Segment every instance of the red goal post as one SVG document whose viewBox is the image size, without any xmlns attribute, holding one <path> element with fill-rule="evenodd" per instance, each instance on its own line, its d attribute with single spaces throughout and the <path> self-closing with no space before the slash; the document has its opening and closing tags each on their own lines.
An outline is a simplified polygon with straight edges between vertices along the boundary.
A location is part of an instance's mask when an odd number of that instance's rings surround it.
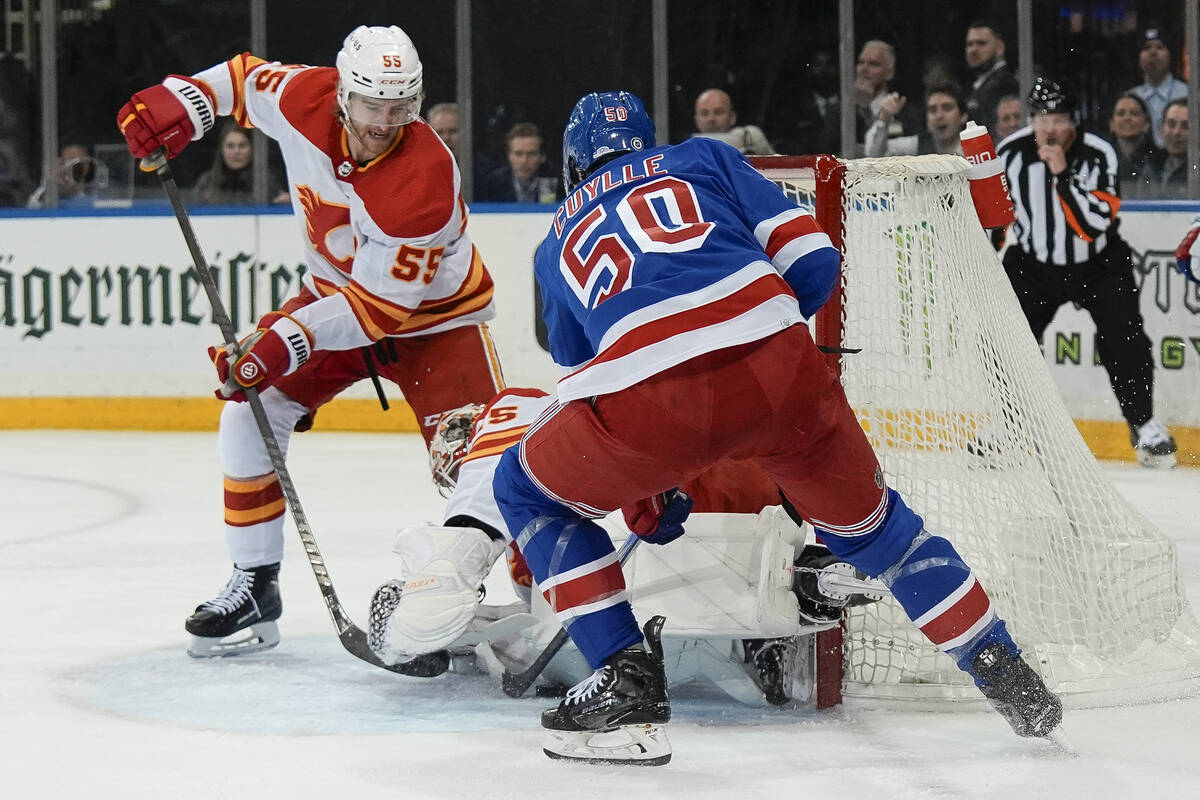
<svg viewBox="0 0 1200 800">
<path fill-rule="evenodd" d="M 861 353 L 829 356 L 890 483 L 925 520 L 927 528 L 952 540 L 982 582 L 1018 643 L 1051 687 L 1073 705 L 1106 705 L 1178 696 L 1200 687 L 1200 629 L 1185 597 L 1174 544 L 1129 504 L 1104 477 L 1063 404 L 989 239 L 977 219 L 967 183 L 968 164 L 962 157 L 937 155 L 845 161 L 823 155 L 751 157 L 751 164 L 814 214 L 843 256 L 836 293 L 813 321 L 814 339 L 824 346 L 861 348 Z M 982 699 L 966 675 L 921 636 L 893 599 L 847 612 L 841 628 L 818 642 L 817 699 L 819 707 L 847 700 Z"/>
</svg>

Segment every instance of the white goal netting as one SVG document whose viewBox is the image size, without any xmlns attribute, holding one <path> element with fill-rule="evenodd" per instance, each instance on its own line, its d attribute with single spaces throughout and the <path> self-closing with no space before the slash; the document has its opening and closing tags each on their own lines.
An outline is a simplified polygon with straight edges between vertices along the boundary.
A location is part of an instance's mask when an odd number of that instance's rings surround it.
<svg viewBox="0 0 1200 800">
<path fill-rule="evenodd" d="M 950 538 L 973 568 L 1018 642 L 1052 688 L 1078 705 L 1131 702 L 1181 694 L 1200 687 L 1200 630 L 1185 599 L 1173 543 L 1136 511 L 1105 479 L 1062 402 L 994 250 L 977 219 L 968 188 L 966 162 L 959 157 L 923 156 L 836 162 L 824 156 L 821 168 L 794 165 L 803 159 L 755 159 L 755 166 L 803 205 L 815 206 L 826 231 L 841 209 L 843 249 L 842 302 L 826 309 L 842 322 L 840 344 L 863 351 L 842 356 L 842 382 L 892 485 L 924 519 L 928 529 Z M 850 698 L 978 697 L 965 674 L 926 641 L 892 600 L 852 611 L 846 620 L 843 693 Z M 833 345 L 828 318 L 818 329 L 818 342 Z"/>
</svg>

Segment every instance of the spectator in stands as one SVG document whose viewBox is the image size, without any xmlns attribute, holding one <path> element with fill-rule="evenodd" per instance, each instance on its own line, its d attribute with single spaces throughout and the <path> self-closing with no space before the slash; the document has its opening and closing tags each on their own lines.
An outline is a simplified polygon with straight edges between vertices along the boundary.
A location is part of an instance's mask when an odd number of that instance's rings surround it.
<svg viewBox="0 0 1200 800">
<path fill-rule="evenodd" d="M 966 100 L 966 112 L 969 119 L 988 128 L 996 139 L 1000 139 L 995 130 L 996 121 L 995 111 L 999 98 L 1019 93 L 1019 83 L 1005 62 L 1005 43 L 1001 33 L 993 23 L 978 19 L 968 26 L 965 43 L 965 60 L 970 81 L 970 88 Z"/>
<path fill-rule="evenodd" d="M 1187 96 L 1187 84 L 1174 76 L 1170 70 L 1170 52 L 1165 43 L 1159 28 L 1153 27 L 1145 30 L 1142 46 L 1139 53 L 1139 65 L 1144 81 L 1141 85 L 1132 88 L 1145 102 L 1149 111 L 1150 127 L 1156 146 L 1161 147 L 1164 143 L 1160 132 L 1166 105 L 1173 100 Z"/>
<path fill-rule="evenodd" d="M 1108 125 L 1109 140 L 1117 151 L 1118 161 L 1117 173 L 1123 196 L 1129 198 L 1147 198 L 1153 169 L 1149 164 L 1156 150 L 1150 130 L 1149 112 L 1143 99 L 1132 90 L 1119 95 L 1113 106 Z"/>
<path fill-rule="evenodd" d="M 778 142 L 780 149 L 789 154 L 836 154 L 840 152 L 840 101 L 834 50 L 820 48 L 809 53 L 807 62 L 800 77 L 801 81 L 793 102 L 779 105 L 780 118 L 784 118 L 778 129 L 785 132 Z"/>
<path fill-rule="evenodd" d="M 92 157 L 91 148 L 74 139 L 70 140 L 60 148 L 57 171 L 57 184 L 58 202 L 59 206 L 84 205 L 91 205 L 94 199 L 91 195 L 95 184 L 98 170 L 96 160 Z M 28 208 L 40 208 L 45 206 L 46 185 L 42 183 L 30 195 L 26 204 Z"/>
<path fill-rule="evenodd" d="M 442 102 L 434 105 L 427 111 L 426 120 L 433 129 L 455 156 L 458 159 L 459 127 L 459 113 L 458 104 L 451 102 Z"/>
<path fill-rule="evenodd" d="M 0 207 L 24 205 L 29 193 L 29 182 L 25 175 L 24 162 L 18 154 L 16 144 L 10 140 L 0 139 Z"/>
<path fill-rule="evenodd" d="M 886 137 L 888 125 L 899 101 L 891 97 L 886 98 L 880 107 L 879 119 L 867 132 L 865 144 L 865 156 L 876 157 L 887 155 L 909 155 L 939 153 L 944 154 L 962 154 L 960 134 L 967 120 L 964 103 L 958 86 L 953 84 L 942 84 L 930 87 L 926 99 L 926 128 L 917 135 Z"/>
<path fill-rule="evenodd" d="M 1187 97 L 1174 99 L 1166 105 L 1160 132 L 1163 143 L 1161 150 L 1151 156 L 1150 163 L 1152 170 L 1150 192 L 1152 197 L 1179 199 L 1188 197 L 1188 170 L 1189 164 L 1187 151 L 1189 127 Z"/>
<path fill-rule="evenodd" d="M 485 202 L 553 203 L 562 197 L 561 181 L 539 173 L 546 161 L 544 150 L 544 138 L 536 125 L 524 121 L 513 126 L 506 135 L 506 150 L 507 164 L 490 172 L 476 193 L 476 199 Z"/>
<path fill-rule="evenodd" d="M 253 187 L 253 168 L 254 150 L 250 132 L 236 123 L 233 119 L 228 119 L 220 129 L 217 148 L 211 168 L 199 176 L 193 191 L 195 203 L 202 205 L 249 205 L 255 203 Z M 269 170 L 267 200 L 273 203 L 288 202 L 289 196 L 284 183 L 273 170 Z"/>
<path fill-rule="evenodd" d="M 1026 124 L 1025 118 L 1024 101 L 1016 94 L 1002 96 L 997 102 L 993 114 L 995 121 L 995 127 L 990 129 L 994 139 L 997 144 L 1005 138 L 1020 129 Z"/>
<path fill-rule="evenodd" d="M 695 100 L 694 119 L 697 131 L 693 136 L 701 136 L 718 140 L 734 147 L 744 154 L 753 155 L 772 155 L 775 151 L 760 128 L 753 125 L 736 126 L 737 116 L 730 95 L 721 89 L 711 88 L 700 93 Z"/>
<path fill-rule="evenodd" d="M 40 174 L 36 149 L 36 136 L 38 132 L 35 114 L 38 94 L 34 78 L 22 61 L 10 53 L 0 51 L 0 206 L 24 206 L 35 184 L 31 178 L 34 168 Z"/>
<path fill-rule="evenodd" d="M 890 83 L 895 73 L 895 52 L 893 46 L 880 40 L 869 40 L 861 48 L 856 67 L 856 138 L 859 156 L 864 151 L 866 133 L 880 118 L 880 112 L 884 102 L 888 101 L 886 138 L 915 134 L 921 130 L 921 122 L 917 119 L 915 109 L 906 105 L 906 98 L 898 92 L 890 91 Z"/>
</svg>

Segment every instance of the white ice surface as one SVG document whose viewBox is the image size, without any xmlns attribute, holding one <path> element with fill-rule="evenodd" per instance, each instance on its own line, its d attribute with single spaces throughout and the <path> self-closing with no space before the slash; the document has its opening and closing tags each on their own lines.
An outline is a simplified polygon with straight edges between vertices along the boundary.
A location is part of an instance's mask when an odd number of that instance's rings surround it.
<svg viewBox="0 0 1200 800">
<path fill-rule="evenodd" d="M 1043 742 L 1018 739 L 994 712 L 867 711 L 843 709 L 819 713 L 746 709 L 702 689 L 683 687 L 673 698 L 676 717 L 669 728 L 675 759 L 664 768 L 589 767 L 550 761 L 541 753 L 538 714 L 551 700 L 506 698 L 486 679 L 448 676 L 428 681 L 404 678 L 356 661 L 341 649 L 290 522 L 282 584 L 285 607 L 279 648 L 241 659 L 193 660 L 185 656 L 184 616 L 221 587 L 229 572 L 220 525 L 221 489 L 213 435 L 67 432 L 0 432 L 0 615 L 0 798 L 156 798 L 540 798 L 858 798 L 881 800 L 949 798 L 1200 798 L 1200 697 L 1136 707 L 1070 711 L 1065 725 L 1080 757 L 1068 759 Z M 308 434 L 294 437 L 290 462 L 297 487 L 347 612 L 361 624 L 373 588 L 396 572 L 390 548 L 395 528 L 439 517 L 441 501 L 428 480 L 422 447 L 414 435 Z M 1200 470 L 1151 471 L 1111 464 L 1104 470 L 1128 497 L 1178 543 L 1191 604 L 1200 607 Z M 505 600 L 505 583 L 489 581 L 493 601 Z"/>
</svg>

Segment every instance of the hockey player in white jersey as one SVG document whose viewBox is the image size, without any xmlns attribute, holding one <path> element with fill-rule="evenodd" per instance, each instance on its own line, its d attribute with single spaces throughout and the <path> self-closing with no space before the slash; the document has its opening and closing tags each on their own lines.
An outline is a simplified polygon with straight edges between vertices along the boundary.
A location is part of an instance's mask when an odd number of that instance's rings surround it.
<svg viewBox="0 0 1200 800">
<path fill-rule="evenodd" d="M 811 667 L 801 637 L 837 624 L 843 607 L 879 599 L 884 589 L 878 584 L 870 595 L 854 570 L 805 537 L 800 527 L 777 505 L 764 509 L 763 502 L 778 503 L 778 492 L 755 484 L 757 477 L 743 468 L 705 476 L 684 489 L 699 494 L 698 512 L 687 519 L 687 535 L 668 548 L 640 548 L 626 567 L 637 607 L 646 619 L 661 613 L 667 617 L 663 647 L 670 684 L 706 677 L 739 702 L 756 705 L 804 701 L 811 689 Z M 541 591 L 531 594 L 530 572 L 509 536 L 492 494 L 492 477 L 502 452 L 517 444 L 528 426 L 555 401 L 541 390 L 509 388 L 485 406 L 471 405 L 444 415 L 431 446 L 432 472 L 448 500 L 444 524 L 412 527 L 399 531 L 393 551 L 401 557 L 401 579 L 388 580 L 375 592 L 370 608 L 369 644 L 385 663 L 394 664 L 442 648 L 473 654 L 476 665 L 499 678 L 503 670 L 522 671 L 559 627 Z M 682 517 L 641 506 L 626 510 L 624 523 L 653 542 L 673 541 L 683 534 Z M 520 602 L 507 606 L 482 606 L 479 588 L 501 553 L 507 553 L 509 573 Z M 572 685 L 591 672 L 578 652 L 568 648 L 547 665 L 542 677 L 545 684 Z"/>
<path fill-rule="evenodd" d="M 445 410 L 490 399 L 503 385 L 485 322 L 494 316 L 492 280 L 468 234 L 458 166 L 438 136 L 419 116 L 424 75 L 417 51 L 400 27 L 357 27 L 346 39 L 333 68 L 273 63 L 246 53 L 190 76 L 174 75 L 133 95 L 116 119 L 133 155 L 142 159 L 161 150 L 170 158 L 213 127 L 217 116 L 232 116 L 241 126 L 258 128 L 278 143 L 285 161 L 298 234 L 303 242 L 306 271 L 298 294 L 264 317 L 233 353 L 210 347 L 224 404 L 218 439 L 224 481 L 225 537 L 235 570 L 216 598 L 201 604 L 186 621 L 193 656 L 229 655 L 271 647 L 280 640 L 276 622 L 282 611 L 277 578 L 283 552 L 284 496 L 243 393 L 248 386 L 259 390 L 274 434 L 285 455 L 291 431 L 308 429 L 320 407 L 353 383 L 376 374 L 397 383 L 429 442 L 435 420 Z"/>
</svg>

